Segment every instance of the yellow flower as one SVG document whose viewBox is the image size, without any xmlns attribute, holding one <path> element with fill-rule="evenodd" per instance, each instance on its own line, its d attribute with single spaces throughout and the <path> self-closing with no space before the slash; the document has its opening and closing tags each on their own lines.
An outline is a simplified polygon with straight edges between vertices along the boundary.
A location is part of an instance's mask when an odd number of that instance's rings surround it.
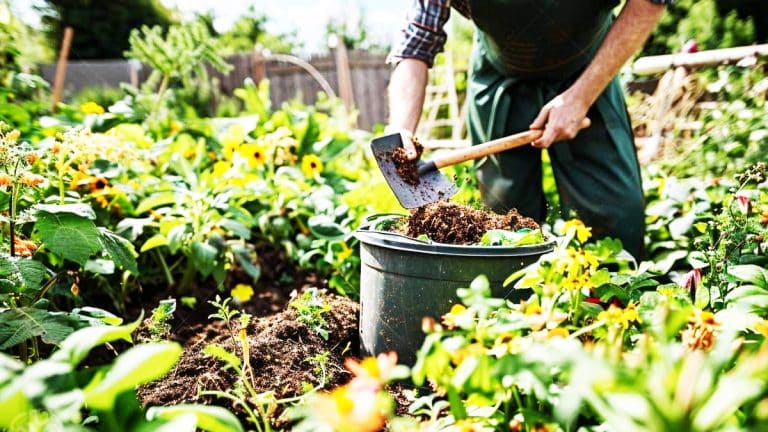
<svg viewBox="0 0 768 432">
<path fill-rule="evenodd" d="M 5 137 L 6 139 L 7 140 L 11 142 L 15 142 L 19 139 L 20 135 L 20 131 L 15 129 L 7 133 Z"/>
<path fill-rule="evenodd" d="M 379 388 L 357 385 L 358 381 L 354 380 L 350 383 L 336 388 L 329 393 L 316 395 L 309 403 L 310 408 L 320 421 L 329 428 L 322 429 L 344 432 L 373 432 L 381 430 L 385 424 L 385 416 L 386 412 L 383 408 L 380 399 Z"/>
<path fill-rule="evenodd" d="M 222 145 L 224 157 L 230 160 L 233 158 L 234 153 L 245 140 L 245 132 L 241 125 L 235 124 L 228 128 L 225 134 L 221 137 L 220 141 Z"/>
<path fill-rule="evenodd" d="M 349 357 L 345 362 L 345 367 L 358 379 L 363 379 L 370 380 L 380 385 L 386 383 L 389 379 L 397 363 L 397 355 L 395 352 L 380 353 L 377 357 L 367 357 L 359 362 Z"/>
<path fill-rule="evenodd" d="M 764 319 L 754 324 L 754 330 L 759 333 L 763 335 L 766 338 L 768 338 L 768 320 Z"/>
<path fill-rule="evenodd" d="M 251 168 L 256 168 L 261 166 L 265 164 L 267 159 L 266 151 L 266 147 L 262 145 L 250 143 L 248 144 L 243 144 L 237 149 L 237 153 L 245 159 L 246 159 L 248 163 Z"/>
<path fill-rule="evenodd" d="M 254 293 L 252 286 L 245 284 L 237 284 L 230 292 L 231 296 L 239 303 L 243 303 L 247 302 L 253 297 Z"/>
<path fill-rule="evenodd" d="M 337 253 L 337 257 L 340 262 L 345 260 L 350 256 L 352 255 L 352 249 L 348 247 L 348 246 L 345 241 L 342 241 L 341 243 L 340 241 L 341 251 Z"/>
<path fill-rule="evenodd" d="M 321 173 L 323 169 L 323 165 L 321 160 L 314 154 L 310 154 L 305 156 L 302 158 L 301 169 L 305 176 L 314 178 Z"/>
<path fill-rule="evenodd" d="M 442 322 L 448 330 L 464 325 L 470 325 L 474 318 L 474 314 L 463 305 L 458 303 L 453 305 L 448 313 L 442 316 Z"/>
<path fill-rule="evenodd" d="M 212 176 L 216 178 L 222 177 L 228 172 L 232 165 L 228 162 L 224 161 L 218 161 L 214 163 L 212 171 Z"/>
<path fill-rule="evenodd" d="M 630 323 L 639 321 L 639 317 L 637 313 L 636 306 L 632 303 L 623 309 L 617 306 L 612 305 L 606 310 L 602 312 L 598 315 L 598 320 L 604 320 L 609 326 L 621 326 L 624 330 L 628 328 Z"/>
<path fill-rule="evenodd" d="M 13 177 L 5 173 L 0 173 L 0 187 L 8 186 L 13 185 L 14 181 Z"/>
<path fill-rule="evenodd" d="M 88 114 L 104 114 L 105 112 L 104 108 L 98 104 L 92 101 L 90 101 L 80 105 L 80 109 L 83 113 Z"/>
<path fill-rule="evenodd" d="M 591 228 L 585 226 L 581 220 L 576 219 L 572 219 L 564 223 L 563 230 L 566 234 L 567 233 L 574 229 L 575 234 L 575 238 L 582 244 L 591 237 Z"/>
</svg>

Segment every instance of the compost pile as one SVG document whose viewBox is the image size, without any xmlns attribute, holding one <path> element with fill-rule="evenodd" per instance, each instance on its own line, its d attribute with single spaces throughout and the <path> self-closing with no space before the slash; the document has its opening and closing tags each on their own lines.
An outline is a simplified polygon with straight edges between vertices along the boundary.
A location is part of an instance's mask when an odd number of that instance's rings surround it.
<svg viewBox="0 0 768 432">
<path fill-rule="evenodd" d="M 294 308 L 287 308 L 278 314 L 253 319 L 247 329 L 253 387 L 258 392 L 274 391 L 277 398 L 291 397 L 304 394 L 306 384 L 319 385 L 321 377 L 318 364 L 312 361 L 313 357 L 327 352 L 324 366 L 326 374 L 325 388 L 333 388 L 349 380 L 350 376 L 343 367 L 344 357 L 356 354 L 358 350 L 358 324 L 359 304 L 348 298 L 332 294 L 326 294 L 324 300 L 331 308 L 325 315 L 329 337 L 325 339 L 298 318 Z M 234 345 L 234 337 L 223 321 L 219 320 L 203 326 L 194 326 L 182 335 L 175 335 L 184 345 L 184 352 L 179 362 L 171 372 L 160 380 L 144 385 L 138 389 L 139 400 L 145 405 L 172 405 L 182 403 L 200 403 L 224 405 L 246 420 L 243 409 L 223 399 L 199 395 L 198 390 L 215 390 L 224 391 L 233 386 L 238 377 L 220 361 L 205 354 L 203 350 L 209 344 L 219 345 L 233 353 L 239 353 L 239 347 Z M 270 416 L 273 424 L 285 426 L 285 420 L 279 417 L 284 407 L 280 405 Z"/>
<path fill-rule="evenodd" d="M 407 224 L 401 229 L 404 234 L 415 238 L 425 234 L 434 242 L 462 245 L 469 245 L 479 243 L 484 234 L 490 230 L 498 229 L 515 231 L 524 228 L 539 229 L 539 225 L 531 218 L 520 215 L 516 209 L 511 209 L 505 216 L 486 211 L 475 209 L 468 206 L 446 201 L 440 201 L 412 210 L 407 220 Z"/>
<path fill-rule="evenodd" d="M 407 183 L 412 186 L 417 186 L 419 183 L 418 162 L 423 152 L 423 147 L 415 137 L 413 141 L 417 154 L 416 159 L 410 159 L 407 157 L 405 148 L 401 147 L 396 148 L 392 153 L 392 159 L 396 167 L 398 176 L 402 178 Z"/>
</svg>

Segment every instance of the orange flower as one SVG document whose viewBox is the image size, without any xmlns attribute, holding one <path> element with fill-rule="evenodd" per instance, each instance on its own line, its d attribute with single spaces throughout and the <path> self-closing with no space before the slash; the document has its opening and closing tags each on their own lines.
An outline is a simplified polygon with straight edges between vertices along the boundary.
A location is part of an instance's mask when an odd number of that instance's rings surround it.
<svg viewBox="0 0 768 432">
<path fill-rule="evenodd" d="M 32 255 L 36 251 L 38 247 L 35 243 L 28 240 L 25 240 L 15 236 L 14 241 L 14 248 L 16 255 L 23 256 L 27 257 Z"/>
<path fill-rule="evenodd" d="M 89 187 L 92 193 L 94 192 L 98 192 L 103 190 L 108 186 L 108 182 L 105 178 L 101 177 L 93 177 L 89 183 Z"/>
<path fill-rule="evenodd" d="M 31 165 L 35 163 L 39 158 L 39 157 L 36 153 L 32 152 L 30 152 L 25 155 L 27 163 Z"/>
<path fill-rule="evenodd" d="M 768 209 L 764 209 L 766 210 L 763 210 L 760 216 L 760 223 L 763 225 L 768 225 Z"/>
<path fill-rule="evenodd" d="M 9 175 L 5 173 L 0 173 L 0 187 L 9 186 L 13 184 L 14 182 L 14 178 Z"/>
<path fill-rule="evenodd" d="M 25 186 L 36 187 L 40 185 L 45 182 L 45 178 L 37 174 L 26 172 L 21 175 L 18 181 Z"/>
<path fill-rule="evenodd" d="M 387 382 L 397 363 L 397 354 L 394 352 L 380 353 L 376 358 L 368 357 L 359 362 L 350 358 L 345 361 L 345 367 L 353 373 L 356 378 L 366 379 L 381 384 Z"/>
</svg>

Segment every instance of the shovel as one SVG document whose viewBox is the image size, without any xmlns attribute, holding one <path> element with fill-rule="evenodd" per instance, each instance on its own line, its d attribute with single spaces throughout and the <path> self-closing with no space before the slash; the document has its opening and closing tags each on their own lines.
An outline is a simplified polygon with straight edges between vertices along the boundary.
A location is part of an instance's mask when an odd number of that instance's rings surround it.
<svg viewBox="0 0 768 432">
<path fill-rule="evenodd" d="M 373 140 L 371 144 L 372 152 L 383 175 L 401 205 L 407 209 L 419 207 L 451 197 L 458 192 L 455 184 L 439 171 L 439 169 L 467 161 L 476 159 L 526 145 L 540 138 L 543 134 L 543 130 L 530 130 L 508 136 L 470 147 L 445 153 L 425 161 L 419 160 L 417 164 L 418 176 L 418 183 L 414 185 L 410 184 L 398 174 L 393 155 L 396 148 L 403 147 L 401 136 L 399 133 L 384 136 Z M 583 129 L 590 126 L 590 120 L 585 118 L 580 127 Z"/>
</svg>

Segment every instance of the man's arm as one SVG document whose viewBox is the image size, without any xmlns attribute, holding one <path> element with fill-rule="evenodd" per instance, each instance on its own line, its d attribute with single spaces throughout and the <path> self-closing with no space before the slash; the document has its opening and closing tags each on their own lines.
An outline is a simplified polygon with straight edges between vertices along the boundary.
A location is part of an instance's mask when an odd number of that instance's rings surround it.
<svg viewBox="0 0 768 432">
<path fill-rule="evenodd" d="M 412 136 L 416 129 L 423 107 L 426 86 L 428 78 L 428 66 L 423 60 L 408 58 L 399 62 L 392 73 L 388 90 L 389 110 L 390 116 L 388 128 L 391 132 L 403 132 L 403 141 L 407 156 L 414 159 L 417 155 L 411 140 Z"/>
<path fill-rule="evenodd" d="M 589 109 L 623 65 L 643 44 L 655 26 L 666 6 L 651 3 L 647 0 L 628 0 L 622 11 L 610 30 L 594 58 L 587 68 L 571 87 L 545 105 L 530 127 L 534 129 L 544 129 L 544 135 L 532 144 L 537 147 L 548 148 L 553 142 L 575 138 L 580 129 L 580 125 Z"/>
</svg>

